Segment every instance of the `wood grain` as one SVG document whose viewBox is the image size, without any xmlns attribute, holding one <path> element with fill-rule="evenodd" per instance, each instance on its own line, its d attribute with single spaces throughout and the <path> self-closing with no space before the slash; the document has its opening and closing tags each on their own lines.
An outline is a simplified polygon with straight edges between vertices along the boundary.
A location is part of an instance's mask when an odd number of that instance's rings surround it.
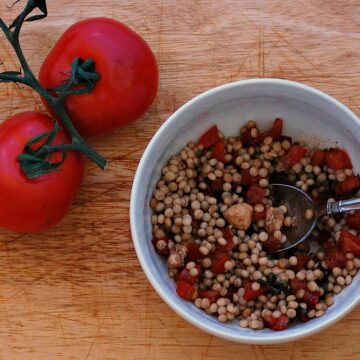
<svg viewBox="0 0 360 360">
<path fill-rule="evenodd" d="M 279 346 L 249 346 L 230 343 L 205 334 L 188 324 L 171 311 L 150 286 L 139 265 L 133 248 L 129 227 L 129 200 L 132 181 L 139 159 L 149 140 L 158 128 L 175 109 L 197 94 L 212 87 L 234 80 L 258 77 L 279 77 L 303 82 L 331 94 L 360 114 L 360 4 L 358 0 L 301 0 L 297 1 L 235 0 L 211 1 L 142 0 L 124 1 L 59 0 L 49 2 L 49 16 L 47 20 L 26 25 L 22 38 L 26 54 L 34 69 L 38 70 L 42 60 L 61 33 L 71 24 L 80 19 L 98 15 L 113 17 L 128 24 L 147 40 L 156 54 L 160 67 L 161 79 L 158 97 L 148 114 L 135 124 L 126 127 L 108 136 L 90 142 L 110 160 L 108 171 L 102 172 L 89 162 L 84 185 L 69 214 L 58 226 L 44 234 L 22 235 L 0 231 L 0 359 L 237 359 L 246 354 L 247 360 L 334 359 L 355 359 L 360 351 L 359 335 L 360 309 L 355 310 L 347 318 L 331 328 L 309 339 Z M 43 109 L 36 94 L 28 89 L 8 84 L 2 86 L 0 94 L 0 120 L 16 112 L 32 109 Z M 2 69 L 17 69 L 18 65 L 7 43 L 0 38 L 0 60 Z M 24 1 L 8 10 L 12 0 L 0 0 L 0 15 L 10 22 Z"/>
</svg>

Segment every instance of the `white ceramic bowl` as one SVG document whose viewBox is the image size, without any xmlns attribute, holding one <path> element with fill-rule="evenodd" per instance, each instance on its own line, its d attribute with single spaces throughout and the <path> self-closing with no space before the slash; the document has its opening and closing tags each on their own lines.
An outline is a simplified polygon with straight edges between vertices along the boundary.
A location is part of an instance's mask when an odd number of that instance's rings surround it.
<svg viewBox="0 0 360 360">
<path fill-rule="evenodd" d="M 255 330 L 240 328 L 237 320 L 224 324 L 195 307 L 192 303 L 183 300 L 176 295 L 174 282 L 168 277 L 165 261 L 155 253 L 151 241 L 152 237 L 149 201 L 156 183 L 159 179 L 161 169 L 172 155 L 180 151 L 189 140 L 196 141 L 211 125 L 216 124 L 227 136 L 238 134 L 240 126 L 251 118 L 266 127 L 278 116 L 284 120 L 284 134 L 318 145 L 322 143 L 327 146 L 336 145 L 347 149 L 352 159 L 356 171 L 360 172 L 360 121 L 357 116 L 337 100 L 313 88 L 294 82 L 275 79 L 253 79 L 226 84 L 210 90 L 192 99 L 173 114 L 161 127 L 150 142 L 141 159 L 133 184 L 130 209 L 132 235 L 138 258 L 145 273 L 155 290 L 168 305 L 183 318 L 195 326 L 211 334 L 231 341 L 256 344 L 271 344 L 296 340 L 316 333 L 334 323 L 352 310 L 360 301 L 360 276 L 356 277 L 351 285 L 335 298 L 335 303 L 324 316 L 302 324 L 297 324 L 283 331 L 277 332 L 269 329 Z"/>
</svg>

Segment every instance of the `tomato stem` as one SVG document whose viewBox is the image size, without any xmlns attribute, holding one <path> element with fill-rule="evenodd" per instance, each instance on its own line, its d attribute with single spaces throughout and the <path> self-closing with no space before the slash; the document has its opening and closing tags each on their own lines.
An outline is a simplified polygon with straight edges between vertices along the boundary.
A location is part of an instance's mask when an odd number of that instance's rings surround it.
<svg viewBox="0 0 360 360">
<path fill-rule="evenodd" d="M 95 70 L 95 62 L 91 59 L 84 60 L 79 58 L 75 59 L 72 65 L 72 73 L 68 83 L 62 85 L 54 89 L 45 89 L 39 82 L 28 65 L 20 44 L 19 36 L 23 23 L 38 20 L 46 17 L 47 13 L 46 0 L 28 0 L 23 10 L 10 26 L 6 25 L 2 18 L 0 18 L 0 27 L 14 50 L 22 68 L 22 72 L 16 71 L 7 71 L 0 73 L 0 82 L 12 82 L 24 84 L 32 88 L 45 98 L 71 136 L 72 141 L 71 144 L 65 144 L 54 146 L 48 144 L 34 152 L 26 154 L 26 149 L 30 148 L 25 145 L 24 154 L 19 156 L 19 161 L 22 168 L 26 175 L 30 178 L 41 175 L 50 171 L 56 170 L 56 166 L 47 161 L 47 157 L 52 153 L 57 152 L 63 152 L 65 158 L 67 150 L 77 151 L 81 152 L 94 161 L 100 168 L 105 169 L 107 161 L 100 154 L 90 147 L 79 133 L 73 124 L 66 110 L 64 102 L 66 96 L 73 95 L 79 95 L 93 90 L 96 82 L 99 78 L 99 74 Z M 29 16 L 35 9 L 39 9 L 41 14 Z M 36 172 L 33 165 L 36 158 L 39 160 L 36 164 Z M 57 119 L 55 125 L 56 131 L 58 130 Z M 79 84 L 84 86 L 79 88 Z M 32 138 L 28 144 L 32 142 Z M 59 166 L 63 162 L 59 162 Z"/>
</svg>

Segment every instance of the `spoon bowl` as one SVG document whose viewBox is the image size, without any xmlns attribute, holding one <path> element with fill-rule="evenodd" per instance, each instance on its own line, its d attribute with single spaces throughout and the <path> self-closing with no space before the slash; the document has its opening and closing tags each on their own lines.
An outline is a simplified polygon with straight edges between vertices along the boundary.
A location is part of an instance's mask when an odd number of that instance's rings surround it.
<svg viewBox="0 0 360 360">
<path fill-rule="evenodd" d="M 360 198 L 348 199 L 347 200 L 333 201 L 333 199 L 329 199 L 324 205 L 316 206 L 309 195 L 297 187 L 285 184 L 272 184 L 268 187 L 270 188 L 270 197 L 274 206 L 279 206 L 284 205 L 288 210 L 287 215 L 292 217 L 297 224 L 293 226 L 285 228 L 281 231 L 286 235 L 286 241 L 279 250 L 273 252 L 281 252 L 293 248 L 303 242 L 309 237 L 316 226 L 320 218 L 326 215 L 330 215 L 339 213 L 343 213 L 351 211 L 360 210 Z M 308 218 L 305 215 L 306 211 L 312 212 L 313 216 Z"/>
</svg>

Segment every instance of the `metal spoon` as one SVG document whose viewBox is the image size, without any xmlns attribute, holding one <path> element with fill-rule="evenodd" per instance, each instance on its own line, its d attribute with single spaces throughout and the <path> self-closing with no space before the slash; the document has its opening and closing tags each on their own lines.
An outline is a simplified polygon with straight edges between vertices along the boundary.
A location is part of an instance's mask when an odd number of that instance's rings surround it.
<svg viewBox="0 0 360 360">
<path fill-rule="evenodd" d="M 322 206 L 315 205 L 310 196 L 301 190 L 293 186 L 282 184 L 272 184 L 269 186 L 270 190 L 270 195 L 274 205 L 277 206 L 285 205 L 288 209 L 288 216 L 295 217 L 298 219 L 298 225 L 293 227 L 285 228 L 281 231 L 286 235 L 287 240 L 281 249 L 273 252 L 278 252 L 288 250 L 298 245 L 308 238 L 314 229 L 320 218 L 326 215 L 331 215 L 339 213 L 343 213 L 356 210 L 360 210 L 360 198 L 356 198 L 337 201 L 336 202 L 329 200 Z M 309 209 L 313 210 L 314 214 L 313 218 L 310 220 L 305 219 L 305 211 Z"/>
</svg>

